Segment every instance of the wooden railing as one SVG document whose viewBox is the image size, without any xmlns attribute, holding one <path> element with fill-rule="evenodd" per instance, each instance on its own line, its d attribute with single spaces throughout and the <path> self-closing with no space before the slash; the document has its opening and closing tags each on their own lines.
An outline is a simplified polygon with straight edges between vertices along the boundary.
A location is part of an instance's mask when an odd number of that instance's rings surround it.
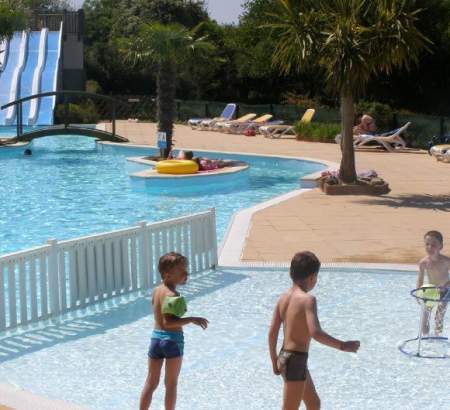
<svg viewBox="0 0 450 410">
<path fill-rule="evenodd" d="M 181 253 L 189 258 L 189 275 L 194 276 L 217 265 L 217 250 L 215 212 L 214 209 L 193 215 L 150 224 L 142 222 L 137 226 L 112 232 L 63 241 L 49 240 L 47 244 L 39 247 L 6 255 L 0 257 L 0 332 L 45 319 L 80 308 L 117 296 L 136 291 L 150 289 L 160 282 L 158 263 L 160 256 L 172 250 Z"/>
</svg>

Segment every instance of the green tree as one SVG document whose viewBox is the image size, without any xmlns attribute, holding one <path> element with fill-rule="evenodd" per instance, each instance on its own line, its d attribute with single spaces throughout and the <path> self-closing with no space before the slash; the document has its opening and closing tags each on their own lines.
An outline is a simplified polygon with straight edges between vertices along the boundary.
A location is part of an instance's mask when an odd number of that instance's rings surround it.
<svg viewBox="0 0 450 410">
<path fill-rule="evenodd" d="M 180 24 L 188 28 L 195 28 L 199 23 L 208 19 L 208 17 L 203 0 L 196 1 L 182 0 L 120 0 L 119 4 L 120 14 L 120 24 L 115 27 L 123 34 L 129 35 L 135 32 L 139 31 L 142 23 L 159 22 L 163 24 Z"/>
<path fill-rule="evenodd" d="M 26 21 L 25 16 L 23 10 L 16 7 L 13 2 L 5 0 L 0 0 L 0 41 L 6 38 L 10 38 L 15 31 L 21 29 L 25 26 Z"/>
<path fill-rule="evenodd" d="M 110 92 L 126 94 L 154 94 L 156 86 L 156 77 L 150 67 L 142 66 L 138 69 L 129 67 L 122 59 L 118 58 L 117 41 L 118 39 L 131 37 L 138 34 L 142 25 L 154 22 L 160 22 L 164 24 L 177 23 L 189 28 L 195 27 L 198 23 L 209 20 L 202 1 L 170 0 L 85 0 L 83 7 L 85 14 L 85 57 L 87 74 L 88 78 L 96 80 L 105 92 Z"/>
<path fill-rule="evenodd" d="M 275 31 L 278 40 L 273 59 L 274 63 L 285 73 L 301 71 L 305 66 L 313 66 L 323 70 L 328 87 L 340 96 L 341 110 L 342 155 L 340 173 L 342 180 L 347 183 L 354 183 L 356 179 L 355 158 L 353 143 L 354 102 L 356 97 L 363 94 L 372 76 L 384 73 L 390 74 L 394 69 L 409 68 L 410 64 L 418 62 L 421 51 L 426 48 L 429 41 L 419 30 L 416 25 L 420 11 L 412 0 L 277 0 L 277 12 L 272 14 L 272 21 L 268 26 Z"/>
<path fill-rule="evenodd" d="M 161 155 L 166 158 L 172 147 L 173 125 L 175 117 L 175 103 L 177 66 L 193 53 L 211 50 L 212 45 L 203 38 L 194 38 L 195 33 L 178 24 L 168 24 L 154 23 L 142 25 L 138 35 L 125 42 L 127 58 L 135 64 L 157 64 L 157 109 L 158 131 L 166 133 L 167 147 Z"/>
<path fill-rule="evenodd" d="M 432 114 L 450 115 L 450 109 L 448 97 L 450 91 L 450 78 L 446 70 L 450 60 L 450 0 L 416 0 L 416 7 L 423 9 L 417 22 L 417 26 L 421 32 L 433 42 L 433 53 L 424 53 L 420 58 L 419 64 L 409 70 L 398 70 L 389 77 L 385 75 L 381 76 L 378 81 L 369 84 L 367 98 L 373 101 L 382 101 L 396 107 Z"/>
</svg>

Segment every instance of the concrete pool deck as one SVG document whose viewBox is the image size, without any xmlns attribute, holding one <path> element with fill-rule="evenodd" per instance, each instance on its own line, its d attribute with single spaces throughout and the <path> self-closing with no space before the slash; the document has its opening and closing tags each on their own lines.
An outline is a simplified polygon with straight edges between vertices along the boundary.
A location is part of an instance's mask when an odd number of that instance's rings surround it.
<svg viewBox="0 0 450 410">
<path fill-rule="evenodd" d="M 316 252 L 324 262 L 416 263 L 423 255 L 422 236 L 428 230 L 434 229 L 441 230 L 447 239 L 450 234 L 450 219 L 448 215 L 450 208 L 450 165 L 436 161 L 424 151 L 401 153 L 373 152 L 360 151 L 356 153 L 357 170 L 374 169 L 391 185 L 392 193 L 380 197 L 358 196 L 331 197 L 323 194 L 317 188 L 257 212 L 253 216 L 242 256 L 244 262 L 287 262 L 297 250 L 306 249 Z M 176 125 L 175 130 L 175 144 L 177 148 L 185 148 L 313 158 L 336 162 L 340 162 L 340 150 L 337 145 L 296 141 L 292 136 L 279 139 L 267 139 L 262 136 L 250 137 L 213 132 L 191 130 L 188 126 Z M 136 144 L 156 145 L 156 125 L 152 123 L 135 123 L 120 120 L 117 124 L 117 132 Z"/>
</svg>

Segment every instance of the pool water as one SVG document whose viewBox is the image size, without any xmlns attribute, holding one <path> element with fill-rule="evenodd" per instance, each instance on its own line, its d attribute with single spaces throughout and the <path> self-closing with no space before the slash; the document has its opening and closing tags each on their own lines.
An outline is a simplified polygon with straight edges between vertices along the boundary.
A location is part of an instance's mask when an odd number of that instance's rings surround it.
<svg viewBox="0 0 450 410">
<path fill-rule="evenodd" d="M 399 352 L 396 344 L 417 334 L 420 311 L 417 304 L 408 293 L 415 283 L 414 273 L 385 271 L 322 270 L 314 293 L 317 297 L 322 327 L 337 338 L 361 340 L 361 350 L 356 354 L 343 353 L 313 342 L 310 350 L 309 368 L 322 401 L 322 409 L 375 410 L 385 407 L 391 410 L 443 410 L 449 408 L 449 360 L 435 360 L 410 358 Z M 178 410 L 241 410 L 280 409 L 282 383 L 279 377 L 273 376 L 267 346 L 267 331 L 276 299 L 291 284 L 286 271 L 220 270 L 194 280 L 179 290 L 188 297 L 189 314 L 206 316 L 210 321 L 210 327 L 205 331 L 193 326 L 185 327 L 186 341 L 184 362 L 179 385 Z M 95 307 L 85 316 L 81 316 L 37 330 L 31 330 L 20 336 L 0 338 L 0 383 L 7 382 L 49 397 L 62 399 L 89 409 L 135 409 L 146 373 L 148 342 L 153 323 L 149 297 L 136 297 L 129 300 L 110 302 L 102 308 Z M 154 398 L 155 409 L 163 409 L 163 389 L 159 389 Z"/>
<path fill-rule="evenodd" d="M 105 232 L 133 225 L 142 220 L 155 221 L 186 215 L 216 207 L 218 234 L 221 238 L 233 213 L 237 211 L 289 191 L 299 188 L 299 177 L 324 168 L 322 164 L 312 162 L 252 156 L 205 154 L 211 157 L 239 159 L 249 162 L 251 166 L 248 184 L 231 191 L 220 191 L 212 184 L 206 192 L 188 194 L 186 188 L 181 196 L 163 195 L 151 191 L 129 177 L 127 157 L 153 154 L 152 149 L 135 149 L 120 147 L 97 147 L 94 140 L 86 137 L 67 136 L 37 139 L 32 143 L 33 156 L 24 158 L 21 150 L 13 152 L 0 152 L 0 174 L 2 178 L 0 191 L 0 254 L 43 244 L 50 238 L 61 240 L 94 233 Z"/>
</svg>

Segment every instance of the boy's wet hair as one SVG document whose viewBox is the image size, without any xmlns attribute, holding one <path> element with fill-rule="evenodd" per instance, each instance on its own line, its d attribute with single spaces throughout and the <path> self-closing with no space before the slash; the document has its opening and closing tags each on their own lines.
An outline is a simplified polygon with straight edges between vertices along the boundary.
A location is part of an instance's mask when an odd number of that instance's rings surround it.
<svg viewBox="0 0 450 410">
<path fill-rule="evenodd" d="M 306 251 L 296 253 L 292 259 L 290 267 L 290 275 L 293 281 L 302 280 L 307 278 L 307 277 L 318 273 L 321 265 L 320 261 L 314 253 Z"/>
<path fill-rule="evenodd" d="M 194 155 L 193 151 L 185 151 L 184 155 L 186 160 L 192 160 L 194 156 Z"/>
<path fill-rule="evenodd" d="M 188 263 L 188 259 L 184 256 L 178 253 L 174 252 L 170 252 L 160 257 L 158 265 L 158 269 L 161 275 L 168 272 L 177 266 L 182 265 L 186 266 Z"/>
<path fill-rule="evenodd" d="M 443 234 L 438 231 L 433 230 L 428 232 L 424 235 L 424 239 L 425 238 L 428 236 L 433 238 L 439 241 L 441 245 L 442 243 L 443 245 Z"/>
</svg>

